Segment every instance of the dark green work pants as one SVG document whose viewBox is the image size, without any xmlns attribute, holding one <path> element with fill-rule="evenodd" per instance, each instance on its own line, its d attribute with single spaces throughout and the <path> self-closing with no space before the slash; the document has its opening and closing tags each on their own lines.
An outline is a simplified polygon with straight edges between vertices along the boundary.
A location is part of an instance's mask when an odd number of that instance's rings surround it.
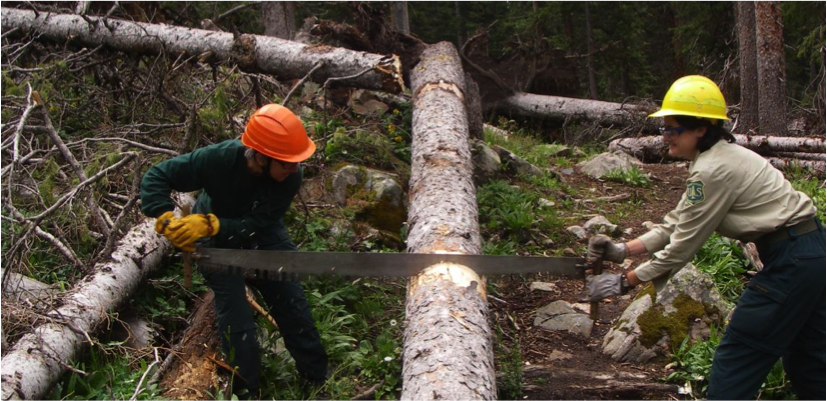
<svg viewBox="0 0 827 401">
<path fill-rule="evenodd" d="M 238 367 L 238 375 L 244 379 L 235 378 L 233 382 L 233 393 L 238 394 L 244 389 L 249 391 L 244 397 L 257 398 L 260 386 L 261 366 L 261 358 L 256 333 L 256 325 L 252 309 L 246 299 L 245 283 L 259 290 L 278 325 L 286 347 L 295 361 L 298 372 L 305 379 L 311 381 L 325 380 L 327 370 L 327 357 L 300 282 L 285 281 L 247 280 L 242 276 L 203 268 L 203 274 L 207 284 L 214 292 L 218 327 L 225 355 L 232 356 L 231 365 Z M 296 246 L 292 243 L 284 226 L 280 225 L 267 233 L 260 233 L 260 242 L 257 249 L 270 250 L 297 250 Z"/>
<path fill-rule="evenodd" d="M 793 390 L 800 399 L 825 400 L 825 227 L 818 222 L 818 229 L 801 235 L 792 234 L 789 239 L 770 244 L 756 244 L 765 267 L 750 282 L 739 300 L 730 323 L 714 357 L 707 394 L 709 399 L 754 399 L 764 379 L 780 357 L 792 384 Z"/>
</svg>

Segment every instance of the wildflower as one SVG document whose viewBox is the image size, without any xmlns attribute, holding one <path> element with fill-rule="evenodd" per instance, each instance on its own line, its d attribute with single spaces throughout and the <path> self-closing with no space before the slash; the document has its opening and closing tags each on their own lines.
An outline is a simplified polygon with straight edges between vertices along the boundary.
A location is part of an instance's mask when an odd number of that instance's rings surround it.
<svg viewBox="0 0 827 401">
<path fill-rule="evenodd" d="M 397 325 L 397 321 L 395 319 L 391 319 L 389 323 L 391 327 L 393 327 Z"/>
<path fill-rule="evenodd" d="M 393 360 L 393 358 L 389 356 L 387 357 L 385 357 L 384 360 L 385 362 L 389 362 Z"/>
<path fill-rule="evenodd" d="M 396 127 L 392 124 L 388 124 L 387 129 L 390 134 L 392 134 L 396 131 Z"/>
<path fill-rule="evenodd" d="M 402 142 L 403 138 L 401 136 L 397 135 L 394 139 L 397 143 Z"/>
<path fill-rule="evenodd" d="M 400 110 L 396 109 L 394 109 L 393 112 L 393 114 L 397 115 L 401 114 Z"/>
</svg>

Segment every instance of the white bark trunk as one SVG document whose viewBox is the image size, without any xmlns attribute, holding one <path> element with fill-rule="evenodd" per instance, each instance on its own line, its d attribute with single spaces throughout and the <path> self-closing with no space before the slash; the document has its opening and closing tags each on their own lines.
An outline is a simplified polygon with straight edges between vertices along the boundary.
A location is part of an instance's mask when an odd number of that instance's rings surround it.
<svg viewBox="0 0 827 401">
<path fill-rule="evenodd" d="M 517 93 L 502 100 L 495 105 L 497 111 L 507 114 L 511 113 L 518 115 L 535 118 L 563 121 L 571 123 L 584 122 L 596 122 L 605 126 L 613 125 L 618 126 L 643 126 L 649 111 L 639 106 L 601 101 L 522 93 Z"/>
<path fill-rule="evenodd" d="M 324 83 L 327 78 L 351 76 L 366 70 L 372 70 L 360 77 L 347 80 L 347 86 L 398 93 L 404 89 L 400 64 L 397 56 L 386 56 L 324 46 L 310 46 L 273 37 L 250 35 L 241 35 L 239 39 L 234 41 L 233 34 L 158 24 L 151 24 L 109 19 L 106 27 L 100 17 L 86 17 L 96 24 L 89 24 L 80 16 L 65 14 L 53 14 L 42 12 L 35 16 L 34 11 L 2 8 L 2 31 L 20 28 L 24 31 L 37 30 L 42 38 L 64 42 L 68 40 L 93 46 L 104 44 L 114 49 L 126 52 L 145 52 L 160 54 L 212 55 L 215 60 L 222 61 L 231 60 L 238 63 L 241 69 L 259 71 L 278 75 L 280 79 L 290 79 L 303 78 L 320 60 L 325 65 L 311 76 L 314 81 Z M 248 49 L 239 53 L 238 48 Z"/>
<path fill-rule="evenodd" d="M 465 80 L 457 50 L 449 43 L 443 42 L 429 47 L 422 54 L 420 63 L 412 69 L 413 105 L 413 148 L 410 188 L 408 251 L 420 253 L 446 253 L 479 254 L 481 249 L 473 171 L 464 98 Z M 403 350 L 403 380 L 402 399 L 430 400 L 439 399 L 496 399 L 496 386 L 493 355 L 484 280 L 468 267 L 444 263 L 429 267 L 409 281 L 406 309 L 406 325 Z"/>
<path fill-rule="evenodd" d="M 107 314 L 130 296 L 144 277 L 159 264 L 170 244 L 154 232 L 154 219 L 147 219 L 133 228 L 123 238 L 114 252 L 110 261 L 95 265 L 95 274 L 77 286 L 71 293 L 66 295 L 63 306 L 48 314 L 56 321 L 35 327 L 33 332 L 22 337 L 4 356 L 2 362 L 2 399 L 42 399 L 67 366 L 70 360 L 86 339 L 86 333 L 91 332 L 103 321 L 107 319 Z M 194 198 L 183 194 L 179 199 L 179 203 L 194 203 Z"/>
</svg>

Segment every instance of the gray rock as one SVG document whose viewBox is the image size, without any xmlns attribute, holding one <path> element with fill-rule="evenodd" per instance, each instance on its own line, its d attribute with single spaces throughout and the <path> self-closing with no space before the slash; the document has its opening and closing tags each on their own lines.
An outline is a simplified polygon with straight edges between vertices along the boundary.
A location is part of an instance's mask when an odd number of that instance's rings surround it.
<svg viewBox="0 0 827 401">
<path fill-rule="evenodd" d="M 583 227 L 577 226 L 571 226 L 565 229 L 570 233 L 574 235 L 579 239 L 583 239 L 587 237 L 587 232 Z"/>
<path fill-rule="evenodd" d="M 579 148 L 577 147 L 576 146 L 572 152 L 571 156 L 577 158 L 581 158 L 587 156 L 585 152 L 584 152 Z"/>
<path fill-rule="evenodd" d="M 618 361 L 638 363 L 647 361 L 658 355 L 668 355 L 671 349 L 680 345 L 672 343 L 672 340 L 666 333 L 652 346 L 644 346 L 640 341 L 642 331 L 637 319 L 645 312 L 655 308 L 666 316 L 677 311 L 673 304 L 680 294 L 684 294 L 693 300 L 704 304 L 705 309 L 717 311 L 689 323 L 687 334 L 691 336 L 708 336 L 709 330 L 708 322 L 712 322 L 718 327 L 723 327 L 724 319 L 732 308 L 720 295 L 715 288 L 711 278 L 689 264 L 667 282 L 665 287 L 657 292 L 656 303 L 649 294 L 641 296 L 630 304 L 604 338 L 602 346 L 603 352 Z"/>
<path fill-rule="evenodd" d="M 591 219 L 585 223 L 583 227 L 586 231 L 591 233 L 592 235 L 599 234 L 604 234 L 610 236 L 614 236 L 620 234 L 619 229 L 617 225 L 613 224 L 606 218 L 602 216 L 598 216 Z"/>
<path fill-rule="evenodd" d="M 633 166 L 642 164 L 635 158 L 620 151 L 613 153 L 603 153 L 589 160 L 578 163 L 581 172 L 589 175 L 595 178 L 601 178 L 607 174 L 611 170 L 621 168 L 619 169 L 628 170 Z"/>
<path fill-rule="evenodd" d="M 402 188 L 390 174 L 357 166 L 347 165 L 336 172 L 332 181 L 332 190 L 335 201 L 339 206 L 346 207 L 351 199 L 358 198 L 361 208 L 356 214 L 357 218 L 371 223 L 374 227 L 394 233 L 398 233 L 401 226 L 407 217 L 407 198 Z"/>
<path fill-rule="evenodd" d="M 533 291 L 535 290 L 551 292 L 557 291 L 557 289 L 556 285 L 552 283 L 542 282 L 532 282 L 530 286 L 530 290 Z"/>
<path fill-rule="evenodd" d="M 570 175 L 574 174 L 574 169 L 569 167 L 570 168 L 564 168 L 560 170 L 560 173 L 566 175 Z"/>
<path fill-rule="evenodd" d="M 571 305 L 564 301 L 556 301 L 539 309 L 534 321 L 534 325 L 548 330 L 557 331 L 565 331 L 586 337 L 590 336 L 593 326 L 593 322 L 588 315 L 578 313 L 573 309 Z"/>
<path fill-rule="evenodd" d="M 477 183 L 484 183 L 492 178 L 496 177 L 500 170 L 501 160 L 498 154 L 481 141 L 476 141 L 472 147 L 473 153 L 472 159 L 474 166 L 474 178 Z"/>
<path fill-rule="evenodd" d="M 517 175 L 538 176 L 543 176 L 544 174 L 543 170 L 533 165 L 501 146 L 495 145 L 493 149 L 499 156 L 506 169 L 509 173 Z"/>
<path fill-rule="evenodd" d="M 540 198 L 538 201 L 539 206 L 542 207 L 552 207 L 556 206 L 555 202 L 551 201 L 548 200 L 544 198 Z"/>
</svg>

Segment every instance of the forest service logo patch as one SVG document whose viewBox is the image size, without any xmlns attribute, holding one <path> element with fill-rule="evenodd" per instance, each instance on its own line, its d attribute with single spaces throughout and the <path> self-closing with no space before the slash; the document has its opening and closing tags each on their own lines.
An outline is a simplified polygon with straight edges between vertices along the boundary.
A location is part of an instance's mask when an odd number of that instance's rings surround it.
<svg viewBox="0 0 827 401">
<path fill-rule="evenodd" d="M 702 181 L 698 180 L 699 181 L 692 181 L 688 182 L 687 186 L 686 195 L 686 206 L 692 206 L 703 202 L 705 198 L 704 189 L 704 185 Z"/>
</svg>

